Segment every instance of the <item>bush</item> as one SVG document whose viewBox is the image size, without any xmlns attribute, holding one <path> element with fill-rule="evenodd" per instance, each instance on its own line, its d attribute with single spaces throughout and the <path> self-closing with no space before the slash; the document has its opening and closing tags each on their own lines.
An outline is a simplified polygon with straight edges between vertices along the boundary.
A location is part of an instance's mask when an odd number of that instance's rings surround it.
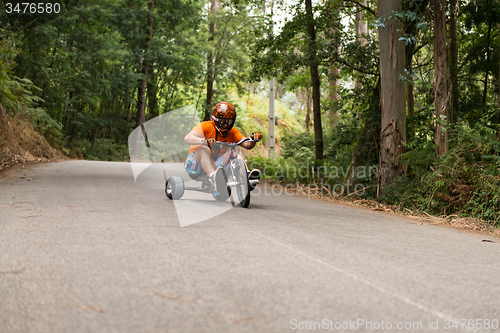
<svg viewBox="0 0 500 333">
<path fill-rule="evenodd" d="M 93 150 L 91 147 L 91 141 L 83 140 L 74 142 L 73 148 L 66 151 L 66 155 L 73 158 L 97 161 L 111 161 L 124 162 L 129 160 L 129 153 L 128 146 L 123 144 L 110 144 L 109 139 L 96 139 Z"/>
<path fill-rule="evenodd" d="M 400 205 L 414 210 L 447 216 L 451 214 L 477 217 L 496 225 L 500 225 L 500 143 L 497 132 L 485 118 L 472 127 L 465 123 L 457 123 L 450 132 L 450 151 L 440 157 L 436 155 L 434 143 L 429 141 L 416 147 L 402 155 L 402 162 L 409 164 L 408 173 L 390 185 L 386 186 L 382 197 L 376 198 L 376 178 L 371 173 L 370 165 L 373 161 L 368 160 L 364 170 L 369 170 L 363 174 L 358 174 L 354 178 L 354 183 L 371 186 L 371 190 L 366 192 L 368 198 L 376 199 L 389 204 Z M 274 179 L 282 182 L 308 184 L 321 182 L 328 185 L 345 184 L 348 177 L 347 172 L 351 156 L 351 146 L 348 141 L 341 142 L 339 136 L 332 133 L 325 136 L 325 141 L 339 143 L 328 147 L 329 151 L 325 148 L 325 160 L 322 165 L 314 162 L 314 139 L 312 134 L 306 133 L 285 136 L 283 140 L 282 155 L 273 160 L 260 156 L 250 158 L 248 162 L 250 168 L 257 168 L 261 170 L 264 179 Z"/>
<path fill-rule="evenodd" d="M 497 132 L 486 124 L 484 119 L 471 128 L 465 123 L 456 124 L 451 132 L 450 151 L 439 158 L 433 153 L 435 145 L 431 144 L 424 148 L 406 153 L 403 157 L 411 166 L 411 172 L 400 179 L 385 190 L 385 196 L 381 199 L 388 203 L 395 204 L 401 204 L 407 207 L 440 215 L 456 214 L 465 216 L 469 215 L 483 219 L 496 225 L 500 225 L 500 145 Z"/>
<path fill-rule="evenodd" d="M 4 30 L 0 28 L 0 104 L 9 112 L 23 116 L 28 116 L 31 120 L 36 130 L 42 134 L 48 141 L 51 145 L 55 147 L 59 146 L 62 136 L 61 132 L 62 126 L 56 121 L 50 117 L 44 109 L 37 107 L 37 103 L 44 101 L 32 92 L 42 90 L 36 86 L 29 80 L 25 78 L 19 78 L 12 75 L 12 70 L 15 65 L 14 59 L 18 53 L 18 51 L 14 42 L 15 39 L 13 34 L 9 34 Z"/>
</svg>

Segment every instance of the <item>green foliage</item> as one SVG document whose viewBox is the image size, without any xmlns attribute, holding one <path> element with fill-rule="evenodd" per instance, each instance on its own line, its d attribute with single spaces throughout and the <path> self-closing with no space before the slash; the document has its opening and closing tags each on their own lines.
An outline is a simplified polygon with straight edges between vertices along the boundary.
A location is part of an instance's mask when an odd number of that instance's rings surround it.
<svg viewBox="0 0 500 333">
<path fill-rule="evenodd" d="M 63 150 L 68 157 L 88 160 L 101 161 L 108 161 L 125 162 L 129 160 L 129 153 L 128 146 L 123 144 L 115 144 L 111 145 L 109 139 L 96 139 L 93 150 L 91 147 L 91 142 L 86 140 L 84 141 L 76 141 L 73 149 Z"/>
<path fill-rule="evenodd" d="M 282 81 L 295 74 L 299 69 L 310 65 L 311 57 L 315 58 L 317 63 L 328 66 L 338 61 L 339 55 L 338 51 L 341 32 L 344 28 L 341 23 L 341 19 L 338 5 L 329 6 L 328 2 L 321 4 L 316 4 L 313 9 L 316 34 L 316 40 L 313 45 L 309 39 L 307 29 L 307 18 L 304 14 L 303 2 L 299 1 L 292 5 L 283 4 L 286 11 L 293 14 L 285 19 L 284 25 L 280 33 L 276 35 L 271 29 L 272 23 L 268 22 L 267 29 L 265 36 L 257 39 L 252 49 L 252 80 L 257 81 L 262 78 L 277 77 Z M 315 48 L 317 54 L 311 54 L 311 47 Z M 268 21 L 273 21 L 271 16 Z"/>
<path fill-rule="evenodd" d="M 498 1 L 492 0 L 479 0 L 473 2 L 469 2 L 464 6 L 462 20 L 459 27 L 464 32 L 460 35 L 459 46 L 459 55 L 463 55 L 459 59 L 459 86 L 460 98 L 457 104 L 456 117 L 472 125 L 486 113 L 497 108 L 499 80 L 500 80 L 498 66 L 500 59 L 500 5 Z M 491 120 L 500 124 L 500 112 Z"/>
<path fill-rule="evenodd" d="M 353 145 L 357 138 L 356 136 L 357 132 L 355 128 L 346 126 L 337 125 L 336 129 L 325 134 L 324 138 L 325 144 L 325 162 L 331 162 L 340 167 L 348 168 L 351 160 Z M 314 136 L 312 133 L 290 133 L 283 138 L 283 146 L 280 154 L 286 159 L 290 159 L 300 163 L 309 164 L 312 166 L 316 164 L 314 151 L 315 147 Z"/>
<path fill-rule="evenodd" d="M 36 96 L 34 96 L 32 90 L 39 90 L 29 79 L 22 79 L 15 76 L 7 76 L 2 79 L 2 87 L 0 91 L 0 101 L 5 107 L 9 111 L 19 114 L 32 112 L 34 105 L 41 99 Z"/>
<path fill-rule="evenodd" d="M 196 104 L 197 109 L 204 109 L 207 52 L 213 52 L 217 75 L 214 100 L 223 99 L 236 87 L 241 96 L 244 91 L 244 83 L 248 75 L 248 47 L 261 23 L 260 18 L 249 18 L 260 4 L 254 1 L 230 1 L 217 11 L 215 17 L 210 17 L 205 10 L 206 2 L 187 0 L 156 0 L 150 13 L 147 2 L 133 2 L 121 0 L 87 1 L 67 1 L 61 4 L 61 13 L 51 15 L 11 14 L 1 13 L 0 22 L 5 27 L 10 21 L 9 31 L 16 31 L 19 35 L 16 46 L 22 51 L 12 55 L 12 74 L 28 79 L 36 86 L 42 88 L 32 94 L 33 107 L 43 107 L 53 119 L 62 124 L 62 134 L 66 145 L 71 148 L 83 141 L 92 141 L 95 131 L 106 132 L 109 140 L 114 133 L 113 142 L 126 143 L 127 136 L 136 119 L 138 94 L 137 89 L 142 80 L 143 65 L 147 62 L 148 68 L 146 103 L 146 120 L 186 105 Z M 57 126 L 38 109 L 36 115 L 36 124 L 49 131 Z M 212 19 L 217 25 L 215 34 L 210 38 L 207 27 Z M 153 24 L 151 42 L 146 42 L 149 30 L 148 21 L 150 14 Z"/>
<path fill-rule="evenodd" d="M 0 103 L 7 111 L 21 115 L 27 116 L 31 119 L 36 130 L 42 133 L 52 144 L 57 144 L 61 137 L 61 125 L 49 116 L 45 109 L 36 106 L 44 101 L 33 93 L 41 91 L 41 89 L 34 85 L 31 80 L 11 75 L 15 64 L 15 58 L 18 53 L 18 50 L 15 44 L 15 34 L 7 33 L 5 29 L 0 29 Z"/>
<path fill-rule="evenodd" d="M 274 159 L 270 159 L 260 156 L 248 158 L 247 164 L 250 169 L 258 168 L 261 172 L 261 176 L 265 179 L 277 180 L 283 182 L 295 184 L 295 183 L 306 184 L 313 181 L 313 171 L 314 165 L 291 159 L 286 159 L 280 156 Z"/>
<path fill-rule="evenodd" d="M 304 132 L 299 134 L 295 133 L 294 134 L 286 135 L 283 139 L 283 146 L 281 152 L 281 156 L 286 159 L 292 159 L 298 162 L 307 163 L 314 162 L 314 136 L 309 133 Z"/>
<path fill-rule="evenodd" d="M 436 157 L 433 144 L 406 153 L 403 158 L 411 167 L 410 173 L 388 188 L 384 199 L 389 203 L 401 204 L 407 207 L 440 215 L 447 215 L 454 214 L 475 216 L 491 222 L 500 226 L 500 144 L 497 131 L 487 125 L 490 120 L 484 118 L 472 128 L 465 123 L 456 124 L 452 132 L 451 148 L 448 153 L 440 157 Z"/>
<path fill-rule="evenodd" d="M 351 140 L 346 140 L 345 133 L 333 131 L 325 135 L 325 142 L 329 143 L 326 147 L 325 160 L 319 165 L 315 159 L 314 146 L 314 136 L 308 132 L 286 134 L 282 139 L 281 155 L 274 159 L 268 159 L 261 156 L 254 157 L 249 159 L 249 167 L 254 168 L 259 168 L 265 178 L 278 180 L 289 183 L 296 183 L 307 184 L 313 182 L 327 184 L 331 186 L 340 185 L 344 185 L 346 180 L 349 176 L 353 176 L 354 182 L 363 184 L 368 187 L 375 181 L 375 177 L 370 168 L 376 167 L 376 164 L 372 164 L 372 160 L 366 160 L 366 164 L 362 167 L 363 171 L 352 171 L 353 175 L 348 174 L 352 153 L 352 140 L 356 140 L 356 136 L 352 136 Z"/>
</svg>

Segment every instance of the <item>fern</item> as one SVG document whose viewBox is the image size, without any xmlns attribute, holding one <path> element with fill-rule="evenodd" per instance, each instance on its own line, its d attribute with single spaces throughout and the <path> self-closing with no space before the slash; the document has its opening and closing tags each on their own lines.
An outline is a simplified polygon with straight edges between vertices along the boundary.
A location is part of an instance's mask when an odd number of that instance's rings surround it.
<svg viewBox="0 0 500 333">
<path fill-rule="evenodd" d="M 12 69 L 15 65 L 14 59 L 18 52 L 14 42 L 14 36 L 6 34 L 5 30 L 0 29 L 0 102 L 8 112 L 29 117 L 32 121 L 36 129 L 43 134 L 47 134 L 58 140 L 61 138 L 61 132 L 62 126 L 48 115 L 46 111 L 38 106 L 43 100 L 33 93 L 37 91 L 40 92 L 40 88 L 33 84 L 33 82 L 26 78 L 21 78 L 11 75 Z"/>
</svg>

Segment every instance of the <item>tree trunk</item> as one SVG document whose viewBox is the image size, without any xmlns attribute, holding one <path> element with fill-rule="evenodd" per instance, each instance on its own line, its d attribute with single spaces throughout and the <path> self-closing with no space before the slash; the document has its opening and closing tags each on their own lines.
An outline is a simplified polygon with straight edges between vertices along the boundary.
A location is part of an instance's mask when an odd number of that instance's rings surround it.
<svg viewBox="0 0 500 333">
<path fill-rule="evenodd" d="M 406 64 L 406 70 L 412 78 L 413 70 L 413 58 L 415 51 L 415 43 L 411 42 L 405 46 Z M 415 111 L 415 101 L 413 87 L 413 82 L 406 82 L 407 103 L 408 113 L 411 117 Z M 408 35 L 416 36 L 418 32 L 416 26 L 416 20 L 410 20 L 408 19 L 404 21 L 405 27 L 405 33 Z M 418 13 L 417 5 L 413 2 L 408 2 L 403 10 L 406 10 Z"/>
<path fill-rule="evenodd" d="M 316 160 L 321 161 L 323 160 L 323 139 L 321 115 L 320 100 L 320 78 L 318 68 L 317 54 L 316 35 L 314 17 L 313 17 L 311 0 L 305 0 L 306 11 L 307 27 L 309 39 L 309 54 L 308 58 L 311 75 L 311 80 L 313 92 L 313 116 L 314 122 L 315 144 L 315 154 Z"/>
<path fill-rule="evenodd" d="M 486 58 L 486 62 L 487 64 L 490 60 L 490 52 L 491 40 L 492 20 L 490 19 L 488 28 L 487 39 Z M 486 70 L 484 83 L 483 100 L 483 104 L 486 104 L 488 81 L 489 72 L 490 71 Z"/>
<path fill-rule="evenodd" d="M 147 79 L 148 71 L 148 58 L 144 59 L 140 56 L 139 62 L 142 67 L 142 78 L 141 83 L 139 87 L 138 94 L 136 125 L 134 126 L 138 127 L 142 125 L 145 121 L 145 96 Z M 145 48 L 146 54 L 149 47 L 152 38 L 153 20 L 153 12 L 154 0 L 150 0 L 148 4 L 148 16 L 147 21 L 148 27 L 148 31 L 146 39 Z"/>
<path fill-rule="evenodd" d="M 450 33 L 450 77 L 452 89 L 452 97 L 449 122 L 453 125 L 454 119 L 454 115 L 458 107 L 459 98 L 458 77 L 458 50 L 457 27 L 457 20 L 459 9 L 459 0 L 450 0 L 450 17 L 449 21 L 450 27 L 449 29 Z"/>
<path fill-rule="evenodd" d="M 107 131 L 107 127 L 104 127 L 103 135 L 101 144 L 101 148 L 103 151 L 104 147 L 104 143 L 106 136 Z"/>
<path fill-rule="evenodd" d="M 415 107 L 415 101 L 413 87 L 413 83 L 409 82 L 406 84 L 407 94 L 407 101 L 408 113 L 411 117 L 414 113 Z M 406 68 L 407 72 L 411 75 L 413 74 L 413 62 L 414 48 L 414 44 L 410 44 L 405 46 L 406 58 Z"/>
<path fill-rule="evenodd" d="M 152 63 L 148 69 L 148 73 L 149 79 L 147 83 L 147 105 L 149 113 L 149 120 L 159 115 L 159 109 L 157 91 L 158 93 L 158 82 L 157 75 L 154 70 L 154 64 Z"/>
<path fill-rule="evenodd" d="M 207 56 L 207 81 L 206 102 L 204 120 L 206 121 L 210 120 L 211 111 L 213 102 L 213 96 L 214 90 L 213 92 L 214 76 L 214 64 L 213 53 L 210 51 Z M 215 29 L 215 22 L 213 22 L 216 8 L 217 4 L 217 0 L 211 0 L 211 5 L 210 14 L 213 20 L 209 24 L 209 41 L 213 41 L 214 37 Z"/>
<path fill-rule="evenodd" d="M 309 132 L 310 130 L 311 120 L 310 116 L 311 112 L 311 98 L 310 87 L 307 87 L 306 90 L 306 116 L 305 121 L 306 131 Z"/>
<path fill-rule="evenodd" d="M 364 142 L 366 136 L 368 123 L 368 118 L 362 119 L 362 115 L 359 109 L 356 112 L 357 122 L 358 126 L 363 126 L 361 132 L 356 142 L 353 147 L 350 164 L 348 170 L 347 176 L 344 180 L 344 186 L 348 180 L 352 183 L 355 181 L 355 177 L 356 171 L 360 166 L 364 165 L 366 158 L 359 153 L 359 148 Z M 364 11 L 359 8 L 356 14 L 355 27 L 357 39 L 360 42 L 361 46 L 365 46 L 368 42 L 364 36 L 368 33 L 368 25 L 363 21 Z M 363 87 L 362 83 L 358 80 L 356 80 L 356 89 L 361 91 Z M 365 1 L 362 1 L 361 4 L 366 5 Z M 380 86 L 376 88 L 380 91 Z"/>
<path fill-rule="evenodd" d="M 403 1 L 403 12 L 412 12 L 419 16 L 424 15 L 428 4 L 428 0 L 423 1 Z M 405 46 L 406 60 L 406 70 L 412 79 L 414 73 L 413 68 L 413 60 L 415 53 L 415 41 L 413 41 Z M 407 99 L 408 115 L 412 116 L 415 112 L 415 105 L 414 86 L 413 82 L 409 81 L 406 85 L 407 93 Z M 417 25 L 417 21 L 414 19 L 406 18 L 404 21 L 406 35 L 413 36 L 417 36 L 418 32 Z M 413 132 L 409 135 L 413 137 Z"/>
<path fill-rule="evenodd" d="M 355 27 L 357 38 L 361 45 L 361 46 L 365 46 L 368 42 L 364 35 L 368 34 L 368 23 L 363 21 L 364 11 L 359 8 L 357 9 L 359 10 L 356 14 L 356 18 Z M 356 116 L 358 120 L 358 125 L 361 125 L 362 121 L 361 118 L 361 114 L 358 109 L 356 113 Z M 357 80 L 356 81 L 356 88 L 361 90 L 363 88 L 362 83 Z M 366 5 L 366 1 L 361 1 L 361 5 L 364 6 Z"/>
<path fill-rule="evenodd" d="M 123 108 L 125 101 L 126 100 L 122 100 L 122 103 L 120 104 L 118 114 L 116 119 L 111 133 L 110 142 L 110 146 L 112 146 L 114 138 L 114 135 L 120 118 Z"/>
<path fill-rule="evenodd" d="M 397 160 L 404 151 L 403 143 L 406 139 L 406 133 L 405 84 L 399 80 L 399 76 L 404 74 L 405 62 L 405 47 L 403 42 L 399 40 L 402 29 L 402 25 L 400 21 L 391 18 L 385 22 L 385 28 L 379 26 L 381 93 L 380 97 L 381 107 L 381 135 L 379 189 L 382 194 L 385 186 L 391 183 L 402 174 L 403 165 Z M 379 0 L 378 4 L 380 17 L 388 18 L 394 11 L 401 12 L 401 5 L 400 1 L 386 0 Z"/>
<path fill-rule="evenodd" d="M 68 98 L 65 102 L 64 109 L 64 114 L 62 124 L 62 134 L 63 132 L 65 136 L 67 133 L 68 122 L 69 114 L 69 106 L 73 98 L 73 91 L 70 91 L 69 94 Z"/>
<path fill-rule="evenodd" d="M 330 76 L 329 83 L 329 96 L 330 104 L 328 113 L 329 117 L 329 125 L 332 130 L 335 125 L 337 116 L 336 100 L 337 102 L 339 98 L 338 88 L 340 84 L 340 80 L 337 78 L 340 73 L 340 69 L 333 65 L 331 65 L 329 71 Z M 330 32 L 334 35 L 336 23 L 335 19 L 332 14 L 330 18 L 332 27 Z M 331 7 L 330 10 L 334 11 L 333 5 L 333 1 L 330 0 L 329 5 Z M 336 50 L 340 53 L 340 47 Z"/>
<path fill-rule="evenodd" d="M 70 137 L 68 141 L 68 148 L 72 148 L 72 142 L 75 136 L 77 128 L 78 127 L 74 125 L 73 122 L 74 119 L 76 114 L 80 114 L 82 113 L 84 109 L 84 105 L 82 105 L 80 104 L 75 112 L 71 112 L 70 116 L 68 120 L 68 125 L 67 125 L 70 132 Z"/>
<path fill-rule="evenodd" d="M 367 39 L 362 35 L 367 35 L 368 33 L 368 23 L 363 20 L 363 18 L 365 11 L 363 10 L 359 10 L 356 15 L 356 21 L 355 23 L 356 33 L 360 42 L 363 47 L 367 44 Z M 361 1 L 361 5 L 366 5 L 366 1 Z"/>
<path fill-rule="evenodd" d="M 89 149 L 93 150 L 95 142 L 97 135 L 98 127 L 100 127 L 96 124 L 94 131 L 93 138 L 92 137 L 91 148 Z M 104 107 L 104 101 L 105 100 L 101 101 L 101 105 L 98 117 L 98 121 L 100 120 Z"/>
<path fill-rule="evenodd" d="M 436 151 L 439 156 L 445 153 L 449 150 L 449 134 L 448 125 L 450 122 L 451 96 L 451 89 L 449 77 L 449 70 L 447 60 L 446 37 L 445 0 L 432 0 L 434 11 L 434 52 L 435 74 L 435 83 L 434 87 L 435 101 L 435 106 L 436 126 L 435 137 Z"/>
<path fill-rule="evenodd" d="M 333 66 L 331 66 L 329 72 L 330 72 L 329 91 L 330 89 L 329 97 L 330 101 L 329 114 L 330 128 L 334 129 L 333 128 L 335 124 L 336 120 L 336 107 L 335 102 L 338 101 L 339 97 L 338 90 L 339 84 L 339 80 L 335 78 L 340 72 L 341 71 Z"/>
<path fill-rule="evenodd" d="M 128 126 L 130 124 L 131 120 L 131 114 L 134 112 L 130 109 L 132 109 L 132 102 L 129 100 L 125 109 L 126 111 L 126 123 L 127 125 L 121 127 L 121 136 L 126 138 L 128 130 Z M 129 97 L 132 98 L 133 98 L 133 96 Z"/>
</svg>

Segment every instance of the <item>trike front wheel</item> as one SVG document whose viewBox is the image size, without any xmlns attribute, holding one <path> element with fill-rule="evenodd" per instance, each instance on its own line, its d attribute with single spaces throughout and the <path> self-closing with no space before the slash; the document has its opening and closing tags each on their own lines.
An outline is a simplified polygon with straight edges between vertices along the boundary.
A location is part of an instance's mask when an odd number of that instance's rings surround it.
<svg viewBox="0 0 500 333">
<path fill-rule="evenodd" d="M 236 186 L 236 190 L 238 201 L 242 207 L 247 208 L 250 203 L 250 195 L 249 186 L 246 167 L 244 161 L 240 159 L 236 159 L 234 162 L 234 171 Z"/>
</svg>

